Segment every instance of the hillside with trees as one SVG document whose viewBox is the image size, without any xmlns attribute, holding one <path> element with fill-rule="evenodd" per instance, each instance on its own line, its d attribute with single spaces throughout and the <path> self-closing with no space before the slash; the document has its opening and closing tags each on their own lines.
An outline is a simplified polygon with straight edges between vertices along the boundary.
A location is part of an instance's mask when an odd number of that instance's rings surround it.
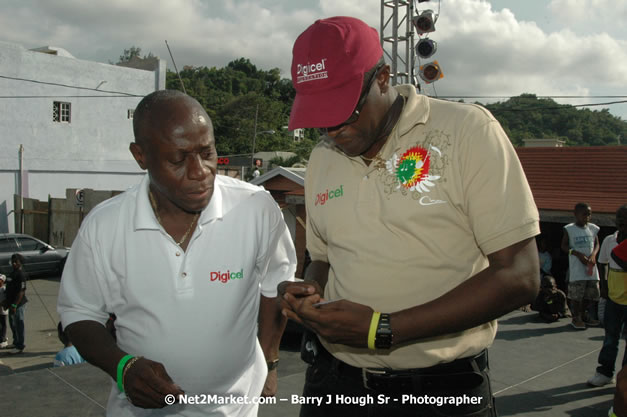
<svg viewBox="0 0 627 417">
<path fill-rule="evenodd" d="M 500 122 L 515 146 L 522 146 L 523 139 L 544 138 L 558 138 L 566 141 L 566 146 L 595 146 L 623 144 L 627 143 L 627 122 L 613 115 L 606 109 L 594 110 L 558 104 L 554 100 L 547 98 L 539 98 L 533 94 L 524 94 L 517 97 L 512 97 L 508 101 L 485 105 Z"/>
<path fill-rule="evenodd" d="M 306 139 L 297 144 L 290 137 L 287 128 L 291 104 L 295 95 L 290 79 L 281 78 L 279 69 L 260 70 L 247 59 L 241 58 L 231 62 L 225 68 L 185 66 L 179 74 L 187 93 L 197 99 L 206 109 L 214 124 L 217 150 L 220 155 L 232 155 L 250 153 L 255 130 L 255 115 L 257 119 L 255 151 L 293 151 L 306 160 L 318 137 L 314 130 L 306 131 Z M 168 71 L 166 85 L 168 89 L 182 90 L 181 83 L 174 72 Z"/>
<path fill-rule="evenodd" d="M 306 160 L 318 138 L 315 129 L 307 129 L 305 141 L 297 143 L 290 139 L 287 129 L 290 107 L 295 94 L 290 79 L 282 78 L 279 69 L 261 70 L 247 59 L 241 58 L 229 63 L 223 68 L 185 66 L 179 74 L 188 94 L 196 98 L 206 109 L 213 121 L 218 151 L 222 155 L 246 154 L 251 152 L 255 126 L 255 114 L 257 114 L 257 134 L 255 151 L 293 151 Z M 553 99 L 539 98 L 533 94 L 524 94 L 501 102 L 485 105 L 501 123 L 515 146 L 521 146 L 525 138 L 558 138 L 566 141 L 567 146 L 585 146 L 614 145 L 627 142 L 627 122 L 609 113 L 608 109 L 594 110 L 558 104 Z M 182 90 L 179 79 L 174 72 L 168 70 L 166 88 Z M 139 54 L 139 48 L 132 52 Z"/>
</svg>

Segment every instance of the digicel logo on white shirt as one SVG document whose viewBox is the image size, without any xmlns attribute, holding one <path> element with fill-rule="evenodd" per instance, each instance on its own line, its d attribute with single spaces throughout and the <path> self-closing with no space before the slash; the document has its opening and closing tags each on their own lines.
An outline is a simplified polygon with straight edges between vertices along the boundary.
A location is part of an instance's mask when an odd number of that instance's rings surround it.
<svg viewBox="0 0 627 417">
<path fill-rule="evenodd" d="M 213 281 L 219 281 L 226 284 L 230 280 L 239 279 L 243 279 L 243 268 L 238 272 L 231 272 L 228 269 L 224 274 L 220 271 L 210 272 L 210 279 L 213 283 Z"/>
<path fill-rule="evenodd" d="M 318 79 L 328 78 L 328 73 L 325 67 L 325 65 L 327 58 L 323 58 L 320 62 L 316 63 L 298 64 L 297 67 L 297 83 L 312 81 Z"/>
</svg>

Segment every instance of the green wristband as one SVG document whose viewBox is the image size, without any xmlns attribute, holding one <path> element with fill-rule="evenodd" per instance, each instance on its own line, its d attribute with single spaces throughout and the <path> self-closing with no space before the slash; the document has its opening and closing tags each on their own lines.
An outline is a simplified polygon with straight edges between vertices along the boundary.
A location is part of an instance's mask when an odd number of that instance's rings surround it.
<svg viewBox="0 0 627 417">
<path fill-rule="evenodd" d="M 128 361 L 132 359 L 134 357 L 131 355 L 124 355 L 120 360 L 117 367 L 117 384 L 120 391 L 120 392 L 124 392 L 123 379 L 123 372 L 124 368 Z"/>
<path fill-rule="evenodd" d="M 12 309 L 13 308 L 17 308 L 17 305 L 15 304 L 11 304 Z"/>
</svg>

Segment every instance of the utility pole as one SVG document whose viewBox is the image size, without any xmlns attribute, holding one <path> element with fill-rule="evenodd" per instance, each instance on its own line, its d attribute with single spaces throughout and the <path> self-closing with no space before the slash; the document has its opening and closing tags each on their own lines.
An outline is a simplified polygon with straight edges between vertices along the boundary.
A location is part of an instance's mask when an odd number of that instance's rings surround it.
<svg viewBox="0 0 627 417">
<path fill-rule="evenodd" d="M 256 141 L 257 133 L 257 126 L 258 116 L 259 104 L 257 104 L 256 107 L 254 125 L 254 132 L 252 146 L 251 159 L 250 163 L 251 171 L 254 164 L 254 157 Z"/>
</svg>

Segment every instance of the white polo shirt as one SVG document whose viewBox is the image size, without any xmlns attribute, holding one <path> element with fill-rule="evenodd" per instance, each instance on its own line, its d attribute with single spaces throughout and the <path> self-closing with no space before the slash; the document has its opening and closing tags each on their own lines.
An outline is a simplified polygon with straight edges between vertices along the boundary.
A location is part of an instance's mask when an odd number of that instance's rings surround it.
<svg viewBox="0 0 627 417">
<path fill-rule="evenodd" d="M 133 355 L 140 355 L 162 363 L 173 380 L 188 394 L 215 394 L 222 397 L 251 397 L 260 395 L 267 373 L 267 366 L 257 338 L 257 319 L 261 294 L 275 298 L 277 283 L 293 279 L 296 263 L 294 247 L 280 210 L 270 194 L 259 187 L 224 176 L 216 176 L 214 195 L 202 214 L 185 253 L 158 223 L 148 199 L 148 175 L 141 184 L 97 206 L 86 218 L 73 245 L 63 274 L 58 301 L 58 310 L 64 326 L 83 320 L 94 320 L 104 324 L 110 312 L 116 314 L 117 342 L 121 349 Z M 171 406 L 151 411 L 148 415 L 221 416 L 256 416 L 257 405 L 210 404 L 204 405 Z M 114 416 L 144 416 L 146 411 L 132 406 L 113 384 L 106 414 Z"/>
</svg>

